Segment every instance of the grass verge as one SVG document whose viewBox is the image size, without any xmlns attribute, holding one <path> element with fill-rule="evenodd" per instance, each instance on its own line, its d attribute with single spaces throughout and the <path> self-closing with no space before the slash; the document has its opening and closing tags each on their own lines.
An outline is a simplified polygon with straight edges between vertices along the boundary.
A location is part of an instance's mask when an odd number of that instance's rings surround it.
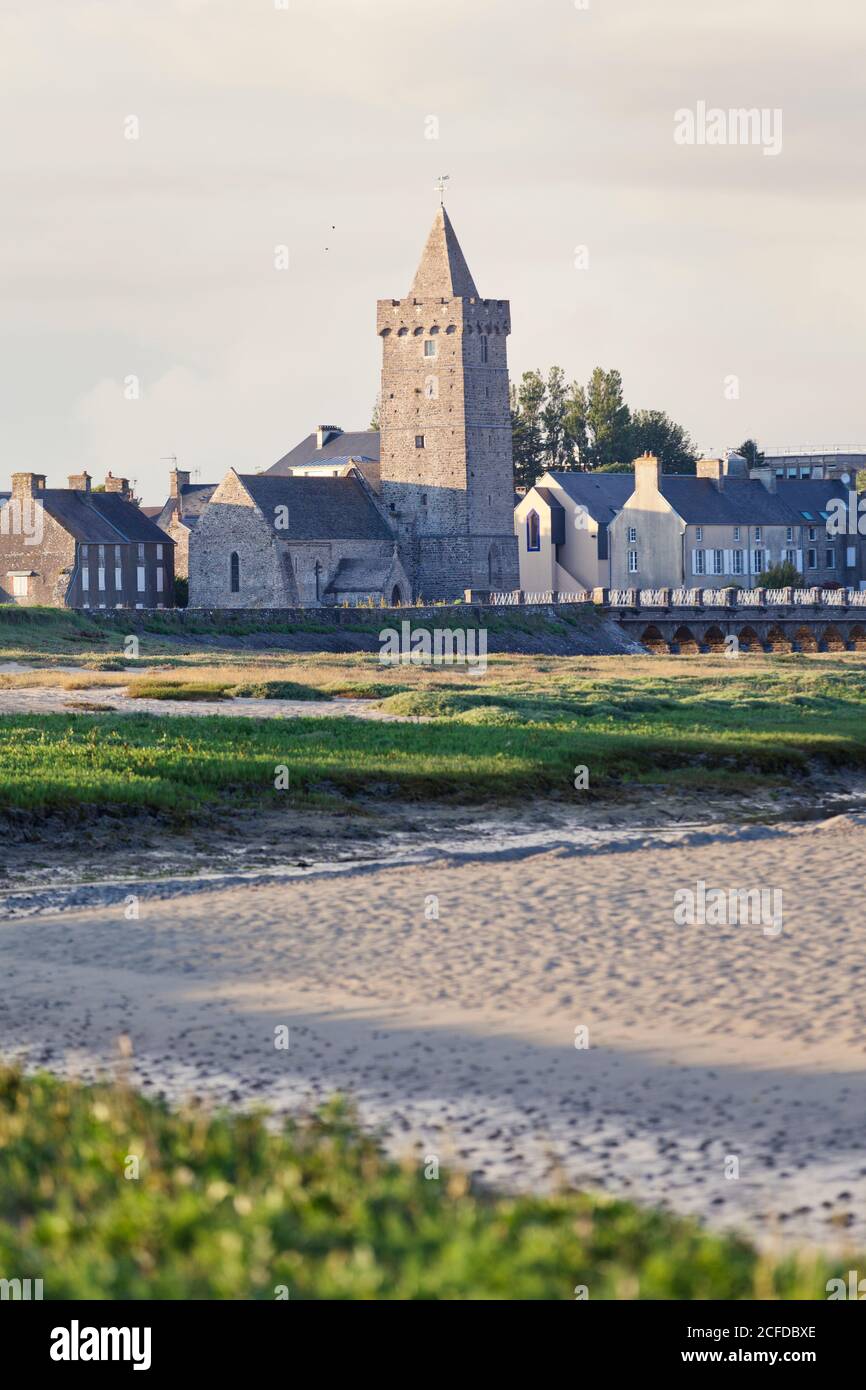
<svg viewBox="0 0 866 1390">
<path fill-rule="evenodd" d="M 277 1133 L 259 1116 L 171 1110 L 116 1083 L 88 1086 L 6 1070 L 0 1072 L 0 1267 L 7 1278 L 42 1278 L 45 1299 L 291 1299 L 572 1299 L 581 1284 L 592 1299 L 820 1299 L 830 1277 L 844 1276 L 851 1260 L 832 1262 L 816 1256 L 768 1259 L 741 1238 L 709 1234 L 693 1222 L 602 1196 L 568 1192 L 546 1197 L 510 1197 L 473 1190 L 465 1175 L 441 1171 L 437 1180 L 426 1179 L 421 1161 L 391 1162 L 357 1126 L 350 1109 L 337 1100 L 306 1120 L 286 1122 Z"/>
</svg>

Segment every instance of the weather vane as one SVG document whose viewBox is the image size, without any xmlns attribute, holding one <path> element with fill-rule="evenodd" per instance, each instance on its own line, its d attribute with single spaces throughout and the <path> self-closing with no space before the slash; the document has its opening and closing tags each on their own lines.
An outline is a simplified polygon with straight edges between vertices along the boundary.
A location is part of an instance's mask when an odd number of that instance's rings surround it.
<svg viewBox="0 0 866 1390">
<path fill-rule="evenodd" d="M 435 186 L 439 193 L 440 199 L 440 205 L 444 204 L 444 198 L 445 188 L 450 176 L 446 174 L 439 176 Z"/>
</svg>

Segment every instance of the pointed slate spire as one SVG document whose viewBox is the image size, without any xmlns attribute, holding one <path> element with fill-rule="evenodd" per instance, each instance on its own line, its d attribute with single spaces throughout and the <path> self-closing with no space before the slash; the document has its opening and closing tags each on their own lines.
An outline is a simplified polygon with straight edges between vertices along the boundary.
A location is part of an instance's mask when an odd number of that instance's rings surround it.
<svg viewBox="0 0 866 1390">
<path fill-rule="evenodd" d="M 444 207 L 440 205 L 418 266 L 410 292 L 410 298 L 430 298 L 479 297 L 477 290 L 448 215 Z"/>
</svg>

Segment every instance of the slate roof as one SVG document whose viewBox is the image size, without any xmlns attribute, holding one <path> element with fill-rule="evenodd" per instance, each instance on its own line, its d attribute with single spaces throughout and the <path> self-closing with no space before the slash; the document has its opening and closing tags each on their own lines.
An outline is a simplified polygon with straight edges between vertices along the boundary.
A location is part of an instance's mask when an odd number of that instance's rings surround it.
<svg viewBox="0 0 866 1390">
<path fill-rule="evenodd" d="M 634 478 L 632 473 L 595 474 L 585 472 L 553 471 L 546 475 L 554 479 L 568 496 L 577 504 L 583 506 L 594 520 L 601 523 L 610 522 L 634 491 Z"/>
<path fill-rule="evenodd" d="M 264 475 L 286 475 L 291 468 L 338 459 L 342 462 L 351 457 L 362 457 L 378 462 L 380 455 L 379 432 L 375 430 L 366 431 L 341 433 L 330 440 L 320 449 L 315 448 L 317 435 L 313 432 L 269 468 L 264 471 Z"/>
<path fill-rule="evenodd" d="M 88 543 L 147 542 L 172 543 L 150 518 L 145 515 L 137 505 L 114 493 L 81 493 L 67 489 L 43 489 L 37 495 L 47 513 L 77 540 Z"/>
<path fill-rule="evenodd" d="M 279 537 L 288 540 L 385 540 L 393 543 L 393 534 L 360 482 L 354 477 L 287 477 L 271 476 L 267 474 L 239 475 L 243 483 L 265 516 L 275 528 Z M 285 506 L 288 510 L 288 527 L 276 528 L 277 506 Z"/>
<path fill-rule="evenodd" d="M 834 499 L 840 499 L 846 502 L 849 489 L 838 480 L 793 479 L 789 480 L 777 479 L 777 491 L 784 501 L 798 513 L 798 518 L 801 523 L 809 518 L 803 516 L 804 511 L 810 513 L 814 520 L 820 522 L 820 512 L 828 510 L 828 503 Z"/>
<path fill-rule="evenodd" d="M 440 205 L 423 252 L 409 294 L 411 298 L 430 298 L 479 297 L 475 284 L 445 208 Z"/>
<path fill-rule="evenodd" d="M 336 571 L 325 592 L 335 594 L 353 592 L 381 591 L 386 586 L 392 561 L 389 556 L 381 559 L 342 559 L 339 563 Z"/>
<path fill-rule="evenodd" d="M 817 520 L 820 510 L 832 496 L 844 496 L 844 488 L 827 481 L 788 482 L 779 480 L 776 493 L 770 493 L 758 479 L 725 478 L 721 491 L 715 486 L 713 480 L 685 475 L 663 475 L 660 480 L 660 491 L 687 524 L 802 525 L 805 519 L 801 513 L 802 509 L 813 511 Z M 803 492 L 790 490 L 802 488 Z"/>
<path fill-rule="evenodd" d="M 218 485 L 216 482 L 207 484 L 189 484 L 181 487 L 182 509 L 181 522 L 192 531 Z M 159 523 L 163 528 L 168 526 L 175 514 L 177 507 L 175 499 L 170 496 L 158 513 Z"/>
</svg>

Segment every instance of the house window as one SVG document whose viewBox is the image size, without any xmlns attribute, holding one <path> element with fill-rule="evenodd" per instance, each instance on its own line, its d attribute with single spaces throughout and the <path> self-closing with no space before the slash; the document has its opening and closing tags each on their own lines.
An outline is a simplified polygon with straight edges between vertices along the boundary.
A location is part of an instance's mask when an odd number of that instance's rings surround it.
<svg viewBox="0 0 866 1390">
<path fill-rule="evenodd" d="M 638 573 L 638 552 L 635 550 L 628 550 L 628 569 L 629 573 Z"/>
<path fill-rule="evenodd" d="M 157 593 L 162 593 L 164 586 L 164 571 L 163 567 L 159 566 L 156 571 L 156 585 Z"/>
<path fill-rule="evenodd" d="M 436 356 L 436 343 L 432 340 L 425 340 L 424 345 L 424 356 L 427 358 L 432 358 Z"/>
<path fill-rule="evenodd" d="M 105 571 L 104 564 L 100 563 L 98 570 L 98 588 L 100 591 L 104 591 L 106 586 Z"/>
<path fill-rule="evenodd" d="M 810 548 L 807 553 L 807 563 L 809 569 L 817 569 L 817 550 L 814 548 Z"/>
<path fill-rule="evenodd" d="M 793 542 L 793 528 L 789 526 L 790 527 L 786 527 L 786 542 Z"/>
<path fill-rule="evenodd" d="M 163 559 L 163 544 L 157 544 L 156 549 L 156 554 L 158 561 Z"/>
<path fill-rule="evenodd" d="M 766 568 L 766 552 L 762 549 L 756 549 L 753 553 L 753 569 L 756 574 L 762 573 Z"/>
<path fill-rule="evenodd" d="M 23 597 L 29 595 L 29 576 L 21 574 L 16 574 L 12 576 L 12 592 L 14 597 Z"/>
<path fill-rule="evenodd" d="M 795 567 L 797 563 L 797 552 L 793 549 L 786 549 L 784 553 L 785 562 Z"/>
<path fill-rule="evenodd" d="M 734 530 L 733 540 L 738 542 L 740 539 L 740 527 L 735 525 Z"/>
<path fill-rule="evenodd" d="M 488 359 L 488 341 L 487 337 L 482 335 L 480 339 L 481 353 L 481 359 L 482 363 L 487 363 Z"/>
<path fill-rule="evenodd" d="M 762 529 L 759 525 L 754 528 L 754 540 L 759 543 L 762 539 Z"/>
<path fill-rule="evenodd" d="M 629 543 L 636 543 L 637 539 L 637 533 L 635 527 L 628 527 L 628 534 L 627 538 Z"/>
<path fill-rule="evenodd" d="M 416 449 L 420 449 L 425 447 L 425 437 L 422 433 L 421 435 L 415 435 L 415 445 Z"/>
<path fill-rule="evenodd" d="M 105 563 L 105 546 L 101 544 L 98 547 L 98 560 L 99 566 L 104 567 Z"/>
<path fill-rule="evenodd" d="M 144 564 L 145 560 L 145 547 L 143 543 L 138 543 L 138 564 Z"/>
<path fill-rule="evenodd" d="M 717 575 L 722 575 L 724 572 L 724 552 L 720 549 L 716 549 L 713 551 L 714 563 L 713 573 Z"/>
<path fill-rule="evenodd" d="M 695 575 L 704 575 L 705 571 L 705 552 L 701 549 L 694 550 L 694 558 L 693 571 Z"/>
<path fill-rule="evenodd" d="M 527 538 L 527 551 L 540 551 L 540 520 L 537 511 L 531 511 L 528 516 L 526 522 Z"/>
<path fill-rule="evenodd" d="M 122 580 L 122 570 L 119 565 L 115 567 L 114 576 L 115 589 L 119 591 L 123 588 Z"/>
<path fill-rule="evenodd" d="M 137 566 L 137 591 L 140 593 L 144 593 L 146 588 L 145 573 L 145 566 Z"/>
<path fill-rule="evenodd" d="M 85 544 L 81 544 L 81 556 L 82 562 L 86 560 L 88 556 L 88 546 Z"/>
<path fill-rule="evenodd" d="M 83 591 L 88 591 L 89 587 L 89 569 L 86 567 L 82 568 L 81 581 Z"/>
<path fill-rule="evenodd" d="M 696 540 L 700 542 L 703 540 L 703 526 L 696 526 Z"/>
<path fill-rule="evenodd" d="M 732 552 L 733 568 L 734 575 L 742 575 L 744 572 L 744 553 L 742 549 L 737 549 Z"/>
<path fill-rule="evenodd" d="M 815 541 L 817 538 L 817 527 L 809 527 L 808 536 L 809 541 Z"/>
<path fill-rule="evenodd" d="M 827 549 L 825 553 L 825 567 L 829 569 L 834 569 L 836 564 L 835 555 L 835 551 L 832 549 Z"/>
<path fill-rule="evenodd" d="M 232 552 L 230 559 L 230 588 L 232 593 L 238 593 L 240 589 L 240 577 L 239 556 L 237 552 Z"/>
</svg>

